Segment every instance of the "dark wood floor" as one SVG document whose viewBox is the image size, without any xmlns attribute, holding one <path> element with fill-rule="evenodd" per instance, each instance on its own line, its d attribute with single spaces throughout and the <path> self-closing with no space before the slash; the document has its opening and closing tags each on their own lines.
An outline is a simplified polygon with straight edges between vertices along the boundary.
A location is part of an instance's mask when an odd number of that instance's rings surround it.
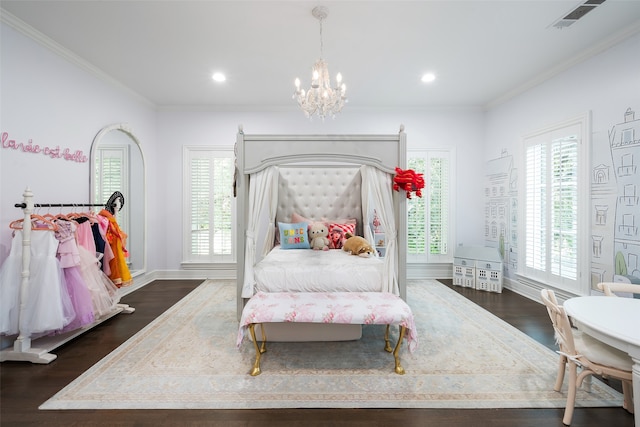
<svg viewBox="0 0 640 427">
<path fill-rule="evenodd" d="M 146 426 L 169 425 L 192 426 L 305 426 L 490 426 L 495 427 L 562 426 L 563 409 L 516 409 L 458 410 L 430 409 L 298 409 L 276 410 L 103 410 L 39 411 L 38 406 L 113 350 L 197 286 L 200 281 L 180 281 L 169 280 L 155 282 L 125 297 L 122 301 L 136 308 L 133 315 L 120 314 L 56 350 L 57 359 L 46 366 L 23 362 L 5 362 L 0 364 L 0 422 L 2 426 Z M 489 293 L 451 286 L 450 281 L 442 281 L 458 292 L 551 348 L 555 348 L 549 319 L 543 306 L 507 290 L 500 294 Z M 572 426 L 634 426 L 634 417 L 621 408 L 576 408 Z"/>
</svg>

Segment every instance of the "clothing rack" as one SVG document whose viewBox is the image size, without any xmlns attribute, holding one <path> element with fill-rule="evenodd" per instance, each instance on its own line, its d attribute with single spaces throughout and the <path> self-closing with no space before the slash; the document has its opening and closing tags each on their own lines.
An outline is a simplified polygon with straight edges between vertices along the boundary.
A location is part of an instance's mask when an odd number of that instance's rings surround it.
<svg viewBox="0 0 640 427">
<path fill-rule="evenodd" d="M 83 327 L 60 335 L 47 335 L 36 339 L 38 347 L 32 347 L 32 338 L 20 332 L 14 342 L 13 349 L 0 350 L 0 362 L 7 361 L 27 361 L 40 364 L 47 364 L 56 359 L 56 355 L 49 352 L 87 331 L 108 319 L 122 312 L 128 314 L 133 313 L 135 309 L 126 304 L 118 303 L 112 312 L 95 320 L 92 324 Z M 98 206 L 103 207 L 112 213 L 124 204 L 124 198 L 121 193 L 115 192 L 106 204 L 75 204 L 71 203 L 49 204 L 34 204 L 32 191 L 27 187 L 23 194 L 23 202 L 14 206 L 23 209 L 24 217 L 22 233 L 22 277 L 20 291 L 19 325 L 21 325 L 23 315 L 26 305 L 26 297 L 29 284 L 31 248 L 31 233 L 32 229 L 31 216 L 35 207 L 85 207 Z"/>
<path fill-rule="evenodd" d="M 32 206 L 33 208 L 46 207 L 103 207 L 112 214 L 121 209 L 124 205 L 124 196 L 118 191 L 114 191 L 105 204 L 79 203 L 56 203 L 34 204 Z M 16 203 L 14 207 L 25 209 L 28 205 L 26 201 L 21 202 L 23 203 Z M 24 193 L 22 197 L 26 197 Z"/>
<path fill-rule="evenodd" d="M 33 208 L 42 207 L 95 207 L 99 206 L 104 208 L 105 204 L 88 204 L 66 203 L 47 203 L 45 204 L 33 204 Z M 21 203 L 16 203 L 14 206 L 17 208 L 26 208 L 27 204 L 25 202 Z"/>
</svg>

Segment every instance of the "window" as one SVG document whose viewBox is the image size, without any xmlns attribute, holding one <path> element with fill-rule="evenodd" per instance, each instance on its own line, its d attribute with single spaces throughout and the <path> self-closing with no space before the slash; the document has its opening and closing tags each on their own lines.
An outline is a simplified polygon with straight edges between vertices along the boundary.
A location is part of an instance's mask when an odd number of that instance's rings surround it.
<svg viewBox="0 0 640 427">
<path fill-rule="evenodd" d="M 521 254 L 524 258 L 522 274 L 537 281 L 565 290 L 580 291 L 580 280 L 582 268 L 586 265 L 583 259 L 587 242 L 584 234 L 587 228 L 588 177 L 585 177 L 588 162 L 587 151 L 588 144 L 583 141 L 588 134 L 585 130 L 588 123 L 587 116 L 579 118 L 544 130 L 524 139 L 524 181 L 521 196 L 524 206 L 524 239 L 520 239 L 525 247 Z"/>
<path fill-rule="evenodd" d="M 185 147 L 184 161 L 185 180 L 184 203 L 185 209 L 184 262 L 200 263 L 235 262 L 235 200 L 233 192 L 234 159 L 232 150 L 213 149 L 206 147 Z"/>
<path fill-rule="evenodd" d="M 407 201 L 408 218 L 407 226 L 408 262 L 452 262 L 453 234 L 450 227 L 451 221 L 453 194 L 452 175 L 453 155 L 451 150 L 427 150 L 408 153 L 408 167 L 419 173 L 423 173 L 426 184 L 422 198 L 414 196 Z"/>
<path fill-rule="evenodd" d="M 95 198 L 92 203 L 99 204 L 105 204 L 113 193 L 118 191 L 128 195 L 129 182 L 128 184 L 129 154 L 129 146 L 109 145 L 95 148 L 94 183 L 95 186 L 94 191 Z M 114 213 L 119 226 L 125 233 L 130 231 L 129 220 L 129 205 L 125 199 L 125 203 L 120 211 Z"/>
</svg>

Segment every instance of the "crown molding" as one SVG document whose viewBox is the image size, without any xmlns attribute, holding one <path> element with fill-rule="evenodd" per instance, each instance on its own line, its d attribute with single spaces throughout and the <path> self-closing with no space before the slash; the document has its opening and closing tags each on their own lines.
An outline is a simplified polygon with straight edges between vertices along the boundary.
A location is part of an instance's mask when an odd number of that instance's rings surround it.
<svg viewBox="0 0 640 427">
<path fill-rule="evenodd" d="M 33 40 L 52 52 L 56 54 L 79 68 L 122 91 L 153 109 L 157 109 L 156 105 L 148 99 L 97 67 L 50 38 L 30 25 L 4 9 L 0 7 L 0 21 Z"/>
<path fill-rule="evenodd" d="M 530 80 L 488 103 L 483 108 L 487 110 L 506 102 L 511 99 L 571 68 L 601 53 L 640 32 L 640 19 L 633 24 L 615 33 L 581 53 L 574 56 Z M 567 31 L 572 31 L 568 28 Z"/>
</svg>

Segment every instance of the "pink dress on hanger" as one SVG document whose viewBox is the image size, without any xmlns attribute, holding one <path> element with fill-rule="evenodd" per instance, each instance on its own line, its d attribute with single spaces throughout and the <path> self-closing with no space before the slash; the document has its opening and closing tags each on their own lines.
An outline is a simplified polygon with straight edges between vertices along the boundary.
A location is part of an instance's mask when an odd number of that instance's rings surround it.
<svg viewBox="0 0 640 427">
<path fill-rule="evenodd" d="M 95 239 L 94 239 L 90 221 L 86 221 L 77 225 L 76 231 L 77 241 L 78 245 L 83 247 L 91 253 L 96 253 L 96 248 Z"/>
</svg>

